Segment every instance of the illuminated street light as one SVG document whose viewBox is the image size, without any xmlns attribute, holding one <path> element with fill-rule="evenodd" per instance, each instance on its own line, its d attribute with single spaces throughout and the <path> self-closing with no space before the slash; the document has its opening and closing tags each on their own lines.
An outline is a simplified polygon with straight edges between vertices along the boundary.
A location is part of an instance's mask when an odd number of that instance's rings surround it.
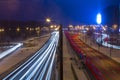
<svg viewBox="0 0 120 80">
<path fill-rule="evenodd" d="M 0 29 L 0 32 L 2 32 L 2 29 Z"/>
<path fill-rule="evenodd" d="M 112 26 L 114 30 L 116 30 L 118 26 L 119 25 L 115 24 Z"/>
<path fill-rule="evenodd" d="M 55 26 L 51 25 L 50 28 L 53 28 Z"/>
<path fill-rule="evenodd" d="M 26 30 L 29 30 L 29 27 L 26 27 Z"/>
<path fill-rule="evenodd" d="M 20 30 L 19 26 L 16 30 L 18 33 Z"/>
<path fill-rule="evenodd" d="M 50 23 L 51 21 L 51 19 L 50 18 L 46 18 L 46 22 Z"/>
<path fill-rule="evenodd" d="M 55 28 L 58 26 L 54 25 Z"/>
<path fill-rule="evenodd" d="M 2 29 L 0 29 L 0 32 L 4 32 L 5 31 L 2 27 Z"/>
<path fill-rule="evenodd" d="M 4 32 L 4 29 L 1 29 L 2 32 Z"/>
<path fill-rule="evenodd" d="M 50 25 L 51 21 L 51 19 L 50 18 L 46 18 L 46 22 Z M 51 33 L 51 28 L 50 30 L 51 26 L 50 27 L 49 25 L 49 30 Z"/>
</svg>

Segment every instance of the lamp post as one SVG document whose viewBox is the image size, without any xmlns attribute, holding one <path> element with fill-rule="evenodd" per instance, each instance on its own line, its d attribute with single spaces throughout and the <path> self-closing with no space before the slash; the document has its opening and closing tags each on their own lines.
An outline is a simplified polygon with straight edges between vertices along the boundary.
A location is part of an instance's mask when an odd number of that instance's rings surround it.
<svg viewBox="0 0 120 80">
<path fill-rule="evenodd" d="M 46 18 L 45 22 L 46 21 L 49 25 L 51 23 L 51 19 L 50 18 Z M 50 25 L 49 28 L 49 32 L 51 32 L 50 29 Z"/>
<path fill-rule="evenodd" d="M 60 25 L 59 33 L 60 31 L 59 35 L 60 33 L 60 49 L 59 47 L 60 51 L 60 75 L 61 79 L 59 80 L 63 80 L 63 38 L 62 25 Z"/>
<path fill-rule="evenodd" d="M 101 27 L 102 17 L 100 13 L 98 13 L 97 16 L 97 20 L 96 20 L 98 25 L 100 26 L 98 27 Z M 101 34 L 101 40 L 100 44 L 102 45 L 102 31 L 100 32 Z M 101 30 L 102 30 L 102 29 L 101 28 Z M 98 42 L 98 44 L 99 44 L 99 43 Z M 100 46 L 99 45 L 99 47 L 100 47 Z M 99 48 L 98 47 L 98 49 L 99 49 Z"/>
<path fill-rule="evenodd" d="M 60 34 L 59 41 L 59 48 L 58 51 L 59 49 L 59 54 L 60 66 L 60 80 L 63 80 L 63 38 L 62 25 L 60 23 L 59 32 L 59 36 Z M 46 22 L 49 23 L 53 22 L 53 20 L 52 22 L 50 18 L 46 18 Z M 50 28 L 53 28 L 55 26 L 51 25 L 53 26 L 49 26 L 49 31 L 51 32 Z"/>
<path fill-rule="evenodd" d="M 51 21 L 51 19 L 50 18 L 46 18 L 46 22 L 50 23 Z"/>
</svg>

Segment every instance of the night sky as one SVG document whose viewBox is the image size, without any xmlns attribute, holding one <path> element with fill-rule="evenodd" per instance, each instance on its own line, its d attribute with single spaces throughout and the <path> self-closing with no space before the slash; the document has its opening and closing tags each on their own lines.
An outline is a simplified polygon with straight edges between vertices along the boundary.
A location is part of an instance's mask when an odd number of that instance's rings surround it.
<svg viewBox="0 0 120 80">
<path fill-rule="evenodd" d="M 0 0 L 0 20 L 11 20 L 28 21 L 44 21 L 46 17 L 50 17 L 53 21 L 54 23 L 69 24 L 96 24 L 96 16 L 99 11 L 100 13 L 102 9 L 110 5 L 120 3 L 120 0 Z"/>
</svg>

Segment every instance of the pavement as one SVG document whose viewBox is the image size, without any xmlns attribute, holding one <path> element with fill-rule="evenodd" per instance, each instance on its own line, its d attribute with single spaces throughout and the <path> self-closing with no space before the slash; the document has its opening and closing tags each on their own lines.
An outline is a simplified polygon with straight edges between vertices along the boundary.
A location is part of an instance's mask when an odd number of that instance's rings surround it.
<svg viewBox="0 0 120 80">
<path fill-rule="evenodd" d="M 116 61 L 120 63 L 120 49 L 116 49 L 108 47 L 100 46 L 92 39 L 86 35 L 86 36 L 83 34 L 79 34 L 81 35 L 80 39 L 88 45 L 94 49 L 97 50 L 103 54 L 106 55 Z"/>
<path fill-rule="evenodd" d="M 73 73 L 71 69 L 71 59 L 70 61 L 71 55 L 70 57 L 69 50 L 67 48 L 67 44 L 66 39 L 64 34 L 63 39 L 63 80 L 74 80 L 74 78 Z"/>
<path fill-rule="evenodd" d="M 73 75 L 76 75 L 78 80 L 88 80 L 83 70 L 78 68 L 80 67 L 76 64 L 79 64 L 79 61 L 76 55 L 75 54 L 75 53 L 70 46 L 69 43 L 66 38 L 64 34 L 63 35 L 63 80 L 76 80 L 75 76 Z M 73 70 L 72 70 L 71 66 L 73 66 Z M 72 60 L 75 59 L 76 59 L 76 61 Z M 74 70 L 74 72 L 72 71 Z"/>
<path fill-rule="evenodd" d="M 19 66 L 21 64 L 27 59 L 31 56 L 38 50 L 40 49 L 45 42 L 49 39 L 50 35 L 51 34 L 46 34 L 48 35 L 44 35 L 47 37 L 38 38 L 34 38 L 34 40 L 30 42 L 31 39 L 29 39 L 22 43 L 27 43 L 28 41 L 31 45 L 30 46 L 26 45 L 28 46 L 24 45 L 25 46 L 20 49 L 14 52 L 10 55 L 6 57 L 1 60 L 0 61 L 0 75 L 5 72 L 6 72 L 11 69 L 15 66 Z"/>
</svg>

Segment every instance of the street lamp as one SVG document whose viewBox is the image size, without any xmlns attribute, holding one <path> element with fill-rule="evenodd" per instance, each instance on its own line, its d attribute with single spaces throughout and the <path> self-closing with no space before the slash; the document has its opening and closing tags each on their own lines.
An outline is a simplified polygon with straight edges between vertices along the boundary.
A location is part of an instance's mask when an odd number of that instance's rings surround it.
<svg viewBox="0 0 120 80">
<path fill-rule="evenodd" d="M 45 20 L 48 24 L 51 23 L 51 19 L 50 18 L 46 18 L 46 20 Z M 52 32 L 50 30 L 50 26 L 49 28 L 49 32 Z"/>
<path fill-rule="evenodd" d="M 100 13 L 98 13 L 97 16 L 97 20 L 96 20 L 98 25 L 100 26 L 98 27 L 101 27 L 102 17 Z M 101 32 L 101 46 L 102 44 L 102 30 Z M 98 44 L 99 44 L 99 43 L 98 42 Z"/>
<path fill-rule="evenodd" d="M 63 36 L 62 29 L 62 25 L 59 26 L 59 30 L 60 40 L 59 47 L 60 55 L 59 53 L 60 57 L 59 56 L 60 59 L 60 74 L 61 80 L 63 80 L 63 45 L 62 47 L 63 43 Z M 51 23 L 51 19 L 50 18 L 46 18 L 46 22 L 49 23 Z M 49 31 L 51 31 L 50 28 L 53 28 L 55 26 L 51 25 L 49 28 Z M 53 23 L 53 20 L 52 21 Z"/>
<path fill-rule="evenodd" d="M 18 33 L 20 30 L 19 26 L 16 30 Z"/>
<path fill-rule="evenodd" d="M 46 22 L 49 23 L 51 22 L 51 19 L 50 18 L 46 18 Z"/>
</svg>

